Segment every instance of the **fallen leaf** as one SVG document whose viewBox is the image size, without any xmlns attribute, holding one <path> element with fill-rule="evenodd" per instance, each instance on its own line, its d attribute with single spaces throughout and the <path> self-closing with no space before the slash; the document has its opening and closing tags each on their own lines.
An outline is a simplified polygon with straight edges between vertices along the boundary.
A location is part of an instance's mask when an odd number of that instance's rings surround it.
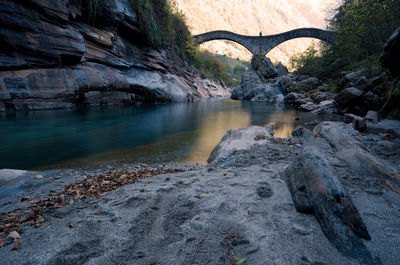
<svg viewBox="0 0 400 265">
<path fill-rule="evenodd" d="M 241 258 L 243 259 L 239 259 L 236 263 L 236 265 L 240 265 L 244 264 L 247 260 L 246 258 Z"/>
<path fill-rule="evenodd" d="M 224 238 L 223 241 L 228 241 L 236 238 L 239 239 L 240 237 L 240 236 L 237 232 L 236 234 L 232 234 Z"/>
<path fill-rule="evenodd" d="M 12 248 L 9 249 L 12 250 L 18 250 L 20 247 L 20 243 L 18 239 Z"/>
</svg>

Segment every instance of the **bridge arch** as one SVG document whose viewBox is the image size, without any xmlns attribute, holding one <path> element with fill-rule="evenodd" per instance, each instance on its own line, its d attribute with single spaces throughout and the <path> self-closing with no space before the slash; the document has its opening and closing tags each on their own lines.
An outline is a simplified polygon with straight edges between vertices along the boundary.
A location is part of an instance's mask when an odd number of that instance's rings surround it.
<svg viewBox="0 0 400 265">
<path fill-rule="evenodd" d="M 301 28 L 279 34 L 274 35 L 262 36 L 250 36 L 242 35 L 227 31 L 213 31 L 201 34 L 195 36 L 195 40 L 196 44 L 200 44 L 206 42 L 214 40 L 229 40 L 237 43 L 243 46 L 249 50 L 253 54 L 260 54 L 265 55 L 274 48 L 280 44 L 289 40 L 304 37 L 315 38 L 331 44 L 335 42 L 335 33 L 331 31 L 328 31 L 315 28 Z"/>
</svg>

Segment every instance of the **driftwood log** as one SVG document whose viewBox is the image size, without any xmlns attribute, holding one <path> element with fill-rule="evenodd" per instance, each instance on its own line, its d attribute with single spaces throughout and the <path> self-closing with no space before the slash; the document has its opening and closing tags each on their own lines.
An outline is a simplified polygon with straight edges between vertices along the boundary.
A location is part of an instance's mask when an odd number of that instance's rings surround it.
<svg viewBox="0 0 400 265">
<path fill-rule="evenodd" d="M 304 213 L 313 213 L 316 217 L 325 235 L 332 244 L 344 255 L 356 259 L 362 264 L 382 264 L 379 260 L 372 257 L 370 253 L 363 243 L 361 239 L 371 240 L 371 238 L 365 225 L 357 209 L 354 205 L 350 197 L 345 191 L 339 179 L 335 176 L 334 171 L 330 166 L 319 150 L 315 149 L 316 143 L 305 145 L 302 152 L 284 172 L 285 178 L 297 211 Z"/>
</svg>

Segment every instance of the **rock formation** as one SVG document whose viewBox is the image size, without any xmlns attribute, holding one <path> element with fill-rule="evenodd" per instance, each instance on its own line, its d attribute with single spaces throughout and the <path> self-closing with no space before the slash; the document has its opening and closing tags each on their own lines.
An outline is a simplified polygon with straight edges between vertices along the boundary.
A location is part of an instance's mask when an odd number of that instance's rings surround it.
<svg viewBox="0 0 400 265">
<path fill-rule="evenodd" d="M 32 0 L 26 1 L 4 0 L 0 8 L 0 37 L 2 41 L 0 45 L 0 111 L 64 108 L 85 105 L 114 105 L 146 102 L 192 101 L 202 97 L 210 97 L 220 94 L 228 97 L 229 92 L 222 88 L 218 92 L 213 89 L 209 90 L 210 84 L 201 80 L 196 70 L 187 68 L 179 58 L 175 58 L 164 51 L 146 49 L 141 32 L 138 28 L 136 14 L 129 0 L 98 1 L 95 10 L 87 11 L 79 0 Z"/>
</svg>

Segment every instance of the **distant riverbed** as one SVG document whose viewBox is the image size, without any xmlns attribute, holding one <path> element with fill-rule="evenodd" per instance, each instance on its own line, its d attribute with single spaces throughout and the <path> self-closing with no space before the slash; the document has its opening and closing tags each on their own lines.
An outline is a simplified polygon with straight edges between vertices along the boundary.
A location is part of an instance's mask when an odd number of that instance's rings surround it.
<svg viewBox="0 0 400 265">
<path fill-rule="evenodd" d="M 100 163 L 139 163 L 194 162 L 205 163 L 210 153 L 227 130 L 256 125 L 273 124 L 276 137 L 288 137 L 295 127 L 316 118 L 314 114 L 301 112 L 291 109 L 269 105 L 262 103 L 226 100 L 208 100 L 195 103 L 189 103 L 124 107 L 91 108 L 84 110 L 55 110 L 10 114 L 0 113 L 0 168 L 29 169 L 43 169 L 94 166 Z M 294 119 L 300 117 L 299 122 Z"/>
</svg>

